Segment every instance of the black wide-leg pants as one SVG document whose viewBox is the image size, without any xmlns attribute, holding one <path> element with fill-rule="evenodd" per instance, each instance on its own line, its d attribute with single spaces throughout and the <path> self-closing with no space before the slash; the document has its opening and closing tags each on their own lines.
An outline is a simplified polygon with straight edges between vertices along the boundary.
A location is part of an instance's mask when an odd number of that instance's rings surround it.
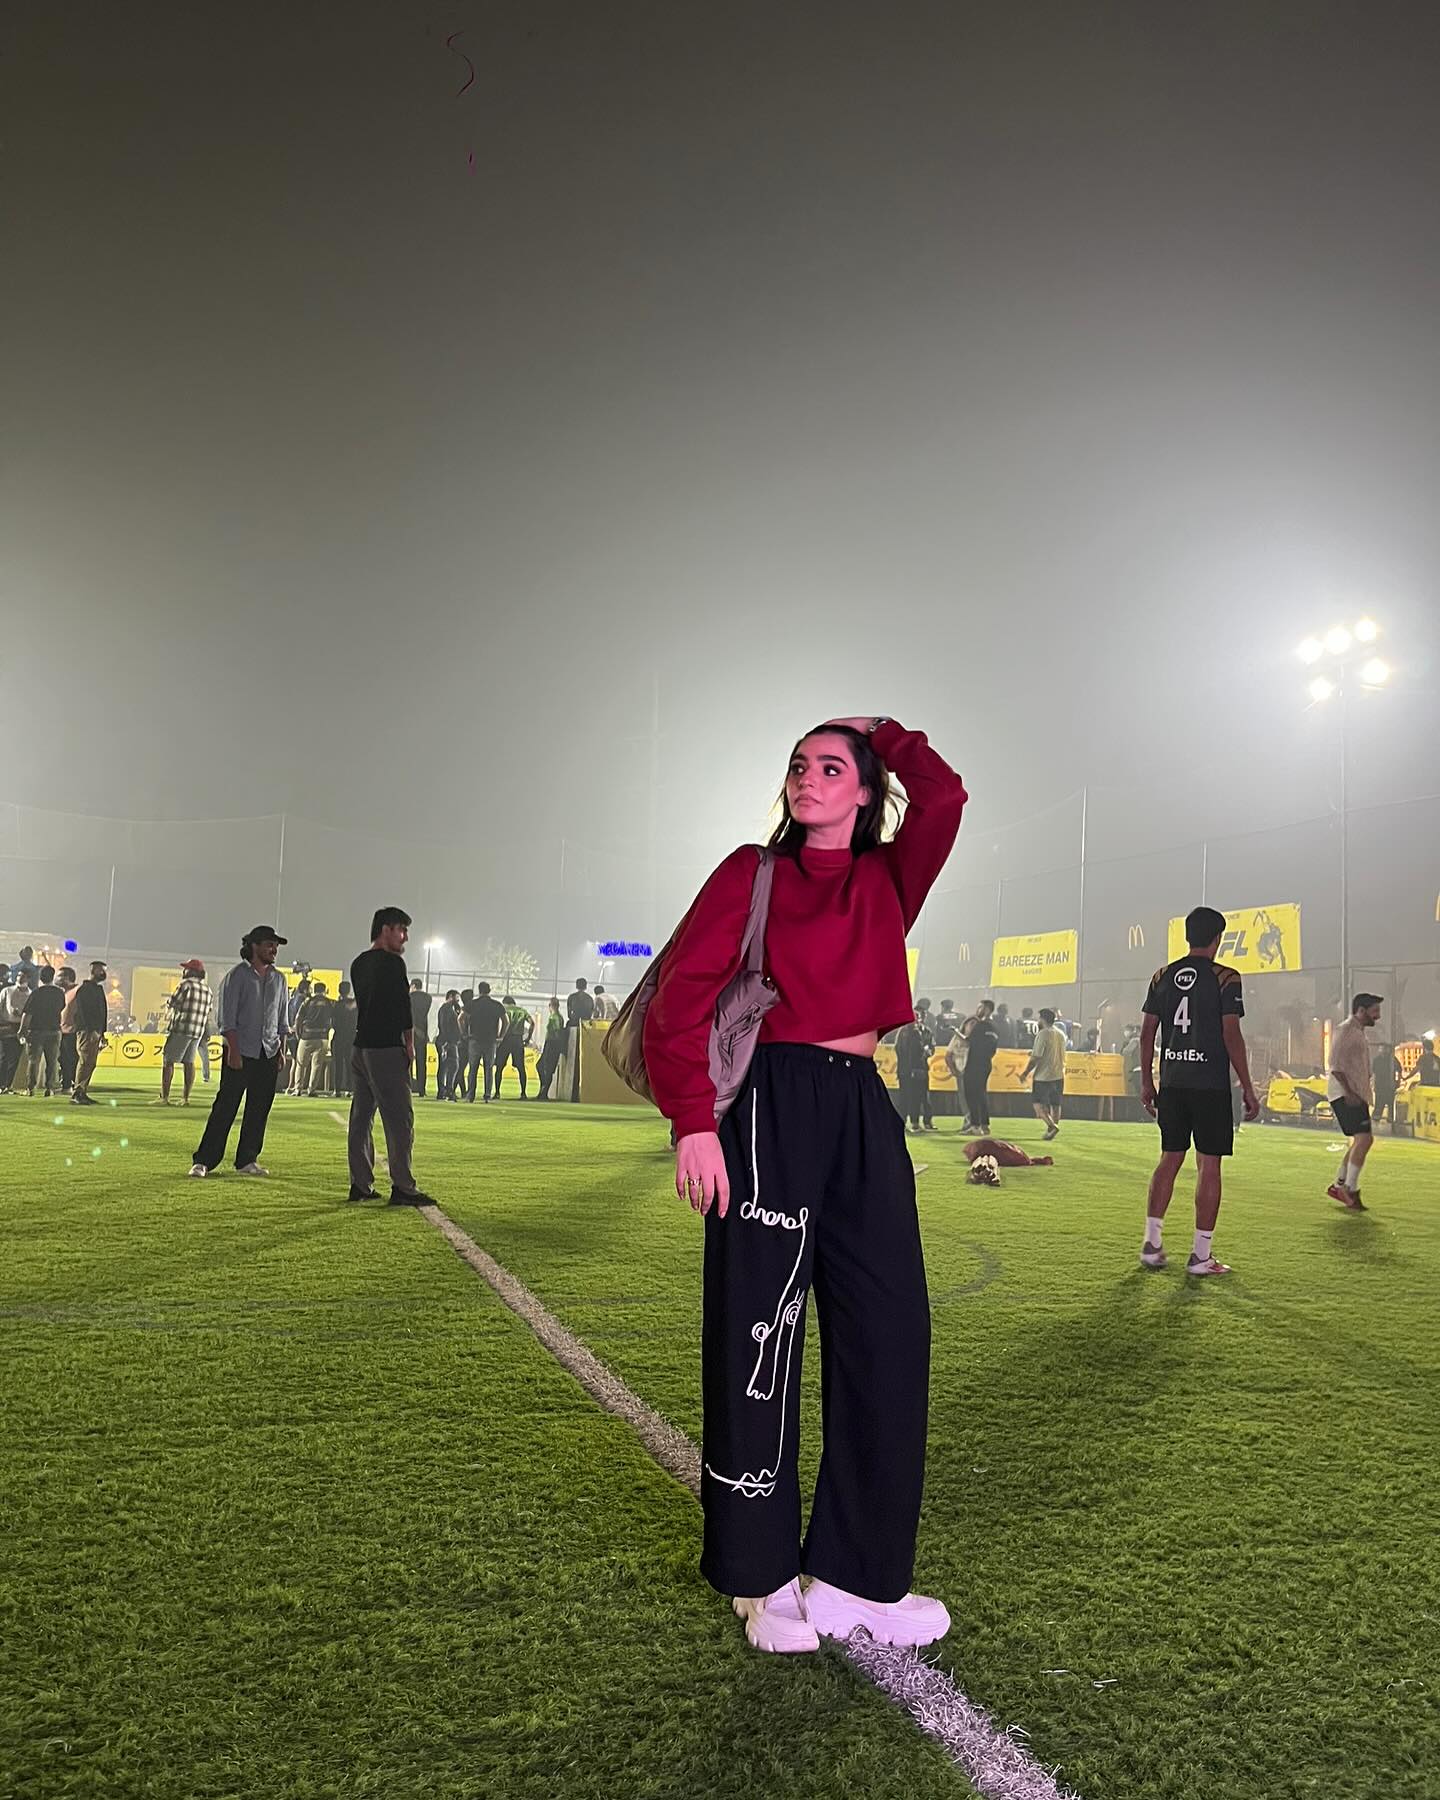
<svg viewBox="0 0 1440 1800">
<path fill-rule="evenodd" d="M 241 1069 L 231 1068 L 227 1056 L 222 1062 L 220 1083 L 199 1145 L 192 1160 L 212 1171 L 223 1158 L 231 1129 L 243 1098 L 244 1109 L 235 1162 L 238 1169 L 258 1160 L 263 1148 L 266 1127 L 277 1088 L 281 1057 L 262 1055 L 258 1057 L 243 1056 Z"/>
<path fill-rule="evenodd" d="M 725 1219 L 713 1207 L 706 1218 L 702 1341 L 704 1545 L 700 1572 L 728 1595 L 767 1595 L 802 1571 L 865 1598 L 892 1603 L 909 1591 L 922 1494 L 927 1422 L 930 1318 L 911 1164 L 900 1119 L 871 1059 L 803 1045 L 760 1045 L 745 1086 L 720 1126 L 732 1195 Z M 823 1450 L 809 1528 L 802 1547 L 797 1446 L 806 1298 L 813 1287 L 821 1336 Z"/>
</svg>

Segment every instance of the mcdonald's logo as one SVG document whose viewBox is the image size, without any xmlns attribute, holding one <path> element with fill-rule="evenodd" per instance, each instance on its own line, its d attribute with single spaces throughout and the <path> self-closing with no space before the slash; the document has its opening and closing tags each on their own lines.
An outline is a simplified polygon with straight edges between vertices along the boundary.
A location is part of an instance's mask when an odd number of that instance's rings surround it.
<svg viewBox="0 0 1440 1800">
<path fill-rule="evenodd" d="M 1140 923 L 1132 923 L 1128 928 L 1128 947 L 1132 950 L 1145 948 L 1145 937 L 1143 927 Z M 1440 900 L 1437 900 L 1437 910 L 1440 910 Z"/>
<path fill-rule="evenodd" d="M 963 942 L 959 945 L 958 956 L 958 962 L 965 963 L 971 961 L 971 949 L 968 942 Z M 1440 899 L 1437 899 L 1437 917 L 1440 917 Z"/>
</svg>

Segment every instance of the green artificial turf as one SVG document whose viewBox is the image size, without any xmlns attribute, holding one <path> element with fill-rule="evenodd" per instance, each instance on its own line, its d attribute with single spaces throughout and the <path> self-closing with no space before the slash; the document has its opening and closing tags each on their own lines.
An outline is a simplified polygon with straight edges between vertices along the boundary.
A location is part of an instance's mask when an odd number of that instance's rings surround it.
<svg viewBox="0 0 1440 1800">
<path fill-rule="evenodd" d="M 272 1182 L 183 1178 L 201 1114 L 149 1110 L 145 1093 L 98 1087 L 123 1103 L 90 1111 L 0 1101 L 5 1267 L 0 1284 L 3 1571 L 0 1575 L 0 1792 L 8 1797 L 139 1796 L 164 1800 L 610 1796 L 971 1794 L 970 1788 L 898 1712 L 835 1654 L 781 1662 L 748 1651 L 733 1617 L 694 1576 L 700 1521 L 692 1499 L 643 1454 L 627 1428 L 598 1410 L 431 1228 L 410 1211 L 343 1205 L 343 1136 L 320 1105 L 281 1105 L 267 1146 Z M 458 1128 L 449 1159 L 453 1184 L 474 1161 Z"/>
<path fill-rule="evenodd" d="M 280 1102 L 267 1150 L 271 1184 L 183 1180 L 199 1117 L 144 1107 L 147 1090 L 98 1088 L 124 1104 L 85 1114 L 2 1100 L 5 1510 L 11 1552 L 0 1623 L 11 1668 L 3 1722 L 11 1792 L 28 1795 L 960 1794 L 970 1790 L 908 1723 L 837 1658 L 760 1659 L 695 1575 L 697 1510 L 578 1390 L 430 1229 L 410 1214 L 344 1206 L 343 1139 L 324 1102 Z M 1440 1574 L 1435 1495 L 1440 1463 L 1440 1151 L 1382 1138 L 1366 1175 L 1367 1215 L 1346 1215 L 1323 1195 L 1335 1164 L 1325 1134 L 1253 1129 L 1240 1138 L 1215 1247 L 1237 1270 L 1228 1282 L 1186 1283 L 1188 1194 L 1172 1207 L 1167 1273 L 1135 1268 L 1153 1128 L 1067 1124 L 1053 1169 L 1007 1172 L 1000 1191 L 968 1188 L 952 1124 L 914 1143 L 935 1319 L 929 1482 L 916 1581 L 947 1598 L 957 1623 L 942 1656 L 963 1687 L 1089 1800 L 1434 1795 L 1440 1766 Z M 450 1213 L 654 1405 L 696 1435 L 699 1221 L 673 1198 L 663 1129 L 650 1115 L 507 1103 L 496 1108 L 421 1106 L 416 1171 Z M 814 1474 L 818 1426 L 814 1342 L 806 1363 L 805 1465 Z"/>
</svg>

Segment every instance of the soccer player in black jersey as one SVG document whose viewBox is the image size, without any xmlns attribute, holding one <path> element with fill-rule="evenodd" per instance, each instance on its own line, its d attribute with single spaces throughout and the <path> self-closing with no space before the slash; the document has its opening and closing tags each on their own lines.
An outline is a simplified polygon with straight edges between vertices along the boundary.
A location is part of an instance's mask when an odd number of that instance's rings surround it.
<svg viewBox="0 0 1440 1800">
<path fill-rule="evenodd" d="M 1231 1067 L 1239 1080 L 1247 1121 L 1259 1116 L 1259 1102 L 1252 1083 L 1240 1021 L 1244 1013 L 1240 974 L 1214 960 L 1226 925 L 1224 914 L 1204 905 L 1191 911 L 1185 923 L 1188 954 L 1155 973 L 1145 1002 L 1140 1057 L 1142 1100 L 1161 1125 L 1162 1155 L 1150 1182 L 1145 1237 L 1140 1260 L 1145 1268 L 1163 1268 L 1162 1227 L 1177 1176 L 1193 1141 L 1197 1159 L 1196 1232 L 1186 1272 L 1195 1276 L 1223 1275 L 1231 1271 L 1210 1252 L 1221 1200 L 1221 1159 L 1233 1153 L 1234 1124 L 1230 1088 Z M 1153 1073 L 1157 1033 L 1161 1044 L 1159 1091 L 1157 1096 Z"/>
</svg>

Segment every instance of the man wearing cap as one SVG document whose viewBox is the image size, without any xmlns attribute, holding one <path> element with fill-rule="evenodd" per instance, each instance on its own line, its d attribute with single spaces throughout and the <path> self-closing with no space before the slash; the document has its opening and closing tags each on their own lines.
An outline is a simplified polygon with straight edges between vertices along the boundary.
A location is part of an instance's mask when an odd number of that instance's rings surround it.
<svg viewBox="0 0 1440 1800">
<path fill-rule="evenodd" d="M 161 1104 L 169 1106 L 174 1067 L 177 1061 L 183 1064 L 183 1104 L 189 1105 L 195 1077 L 196 1057 L 200 1042 L 209 1032 L 214 1000 L 207 982 L 204 964 L 198 959 L 189 959 L 181 965 L 182 981 L 168 1000 L 169 1016 L 162 1061 Z"/>
<path fill-rule="evenodd" d="M 88 1093 L 109 1021 L 109 1004 L 105 987 L 108 966 L 102 961 L 92 961 L 88 978 L 78 987 L 74 1000 L 74 1015 L 77 1050 L 77 1066 L 71 1104 L 85 1106 L 96 1104 Z"/>
<path fill-rule="evenodd" d="M 1365 1210 L 1360 1195 L 1360 1174 L 1374 1140 L 1370 1108 L 1374 1098 L 1371 1053 L 1365 1030 L 1379 1021 L 1383 997 L 1364 992 L 1354 995 L 1351 1015 L 1334 1034 L 1329 1062 L 1328 1095 L 1337 1124 L 1350 1142 L 1336 1179 L 1326 1193 L 1349 1210 Z"/>
<path fill-rule="evenodd" d="M 287 1027 L 288 993 L 284 976 L 275 966 L 278 949 L 287 942 L 272 926 L 256 926 L 242 939 L 241 960 L 230 970 L 223 983 L 220 1028 L 226 1047 L 220 1085 L 190 1171 L 191 1177 L 205 1177 L 219 1164 L 226 1150 L 230 1131 L 243 1098 L 244 1110 L 236 1156 L 237 1172 L 259 1178 L 269 1173 L 258 1161 L 274 1096 Z"/>
</svg>

